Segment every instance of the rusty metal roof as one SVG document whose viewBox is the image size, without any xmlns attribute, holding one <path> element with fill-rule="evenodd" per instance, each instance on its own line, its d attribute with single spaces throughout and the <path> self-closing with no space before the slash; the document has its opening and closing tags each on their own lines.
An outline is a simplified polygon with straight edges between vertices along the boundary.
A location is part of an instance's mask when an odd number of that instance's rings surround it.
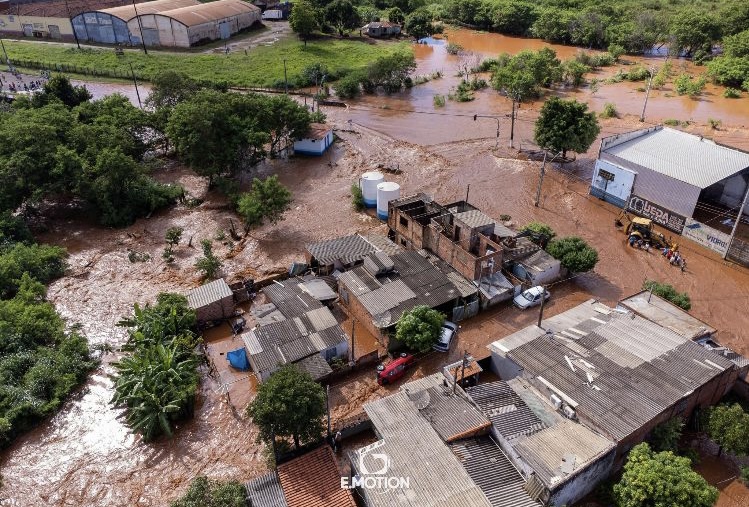
<svg viewBox="0 0 749 507">
<path fill-rule="evenodd" d="M 337 466 L 335 457 L 329 446 L 325 445 L 279 466 L 278 473 L 288 507 L 357 507 L 349 490 L 341 488 L 341 474 Z"/>
<path fill-rule="evenodd" d="M 136 11 L 139 16 L 143 15 L 160 13 L 180 8 L 200 6 L 202 3 L 197 0 L 156 0 L 147 2 L 137 3 L 133 6 L 132 4 L 122 5 L 121 6 L 98 10 L 97 12 L 106 13 L 119 18 L 127 22 L 136 17 Z"/>
<path fill-rule="evenodd" d="M 547 427 L 528 406 L 524 401 L 506 381 L 496 381 L 467 388 L 466 393 L 490 420 L 498 433 L 508 440 L 511 441 L 523 435 L 529 435 L 537 432 Z"/>
</svg>

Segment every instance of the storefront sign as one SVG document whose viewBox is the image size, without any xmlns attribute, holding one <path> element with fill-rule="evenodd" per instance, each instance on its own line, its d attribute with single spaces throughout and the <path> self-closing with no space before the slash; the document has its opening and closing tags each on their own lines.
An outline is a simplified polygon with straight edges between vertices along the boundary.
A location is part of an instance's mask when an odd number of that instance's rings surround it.
<svg viewBox="0 0 749 507">
<path fill-rule="evenodd" d="M 706 226 L 690 218 L 686 220 L 686 225 L 683 230 L 682 235 L 700 244 L 705 247 L 720 253 L 721 255 L 725 255 L 728 249 L 730 240 L 730 235 Z"/>
<path fill-rule="evenodd" d="M 667 209 L 661 206 L 635 195 L 631 195 L 628 204 L 628 209 L 639 215 L 652 220 L 657 224 L 674 232 L 681 234 L 685 226 L 686 218 Z"/>
</svg>

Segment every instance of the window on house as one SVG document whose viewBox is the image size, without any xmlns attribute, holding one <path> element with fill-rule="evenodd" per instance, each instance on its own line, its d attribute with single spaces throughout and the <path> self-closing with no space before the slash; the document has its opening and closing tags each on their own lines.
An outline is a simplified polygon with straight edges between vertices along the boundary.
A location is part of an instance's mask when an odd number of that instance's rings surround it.
<svg viewBox="0 0 749 507">
<path fill-rule="evenodd" d="M 406 217 L 401 216 L 399 221 L 401 226 L 404 227 L 408 227 L 408 219 L 404 218 Z"/>
</svg>

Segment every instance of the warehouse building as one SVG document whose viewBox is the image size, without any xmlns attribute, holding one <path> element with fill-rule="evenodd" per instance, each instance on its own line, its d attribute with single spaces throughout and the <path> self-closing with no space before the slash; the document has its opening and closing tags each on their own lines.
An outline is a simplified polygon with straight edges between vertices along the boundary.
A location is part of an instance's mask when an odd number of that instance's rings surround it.
<svg viewBox="0 0 749 507">
<path fill-rule="evenodd" d="M 175 47 L 190 47 L 201 43 L 228 38 L 260 21 L 261 13 L 260 8 L 242 0 L 219 0 L 213 2 L 142 14 L 139 9 L 138 17 L 128 22 L 129 31 L 139 42 L 142 28 L 143 40 L 147 46 Z"/>
<path fill-rule="evenodd" d="M 116 7 L 83 12 L 73 17 L 72 21 L 73 27 L 80 41 L 109 44 L 120 44 L 129 45 L 140 44 L 140 38 L 133 38 L 138 32 L 131 33 L 128 27 L 128 22 L 136 18 L 136 16 L 171 10 L 183 7 L 200 5 L 199 0 L 155 0 L 155 1 L 124 5 Z"/>
<path fill-rule="evenodd" d="M 595 196 L 647 218 L 671 231 L 684 236 L 724 255 L 728 252 L 732 232 L 741 237 L 749 231 L 733 231 L 737 219 L 749 222 L 749 206 L 745 199 L 749 185 L 749 153 L 717 143 L 699 136 L 660 126 L 603 138 L 592 178 L 590 193 Z"/>
<path fill-rule="evenodd" d="M 137 45 L 144 43 L 148 46 L 175 47 L 189 47 L 203 42 L 228 38 L 260 21 L 260 9 L 250 3 L 240 0 L 220 0 L 208 3 L 202 3 L 197 0 L 156 0 L 153 1 L 83 12 L 72 18 L 72 25 L 80 41 L 110 44 Z"/>
</svg>

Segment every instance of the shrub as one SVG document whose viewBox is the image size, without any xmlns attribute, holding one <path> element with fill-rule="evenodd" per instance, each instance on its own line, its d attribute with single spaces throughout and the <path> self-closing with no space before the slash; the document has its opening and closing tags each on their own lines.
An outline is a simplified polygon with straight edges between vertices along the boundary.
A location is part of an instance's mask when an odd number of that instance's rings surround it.
<svg viewBox="0 0 749 507">
<path fill-rule="evenodd" d="M 647 290 L 660 297 L 667 300 L 681 308 L 688 311 L 691 307 L 691 302 L 688 293 L 679 293 L 672 285 L 651 280 L 646 280 L 643 285 L 643 290 Z"/>
<path fill-rule="evenodd" d="M 703 76 L 696 79 L 683 72 L 674 82 L 675 88 L 679 96 L 680 95 L 687 95 L 691 97 L 698 97 L 702 92 L 706 84 L 706 78 Z"/>
<path fill-rule="evenodd" d="M 741 90 L 735 88 L 729 87 L 724 90 L 723 95 L 726 98 L 740 98 L 741 96 Z"/>
<path fill-rule="evenodd" d="M 625 79 L 629 81 L 643 81 L 647 79 L 650 75 L 650 71 L 646 68 L 638 65 L 630 69 L 625 75 Z"/>
<path fill-rule="evenodd" d="M 614 104 L 612 103 L 606 103 L 604 106 L 603 110 L 600 114 L 601 117 L 606 118 L 614 118 L 618 117 L 618 113 Z"/>
<path fill-rule="evenodd" d="M 624 47 L 618 44 L 611 43 L 608 48 L 608 53 L 613 57 L 614 61 L 618 61 L 620 57 L 626 53 L 626 51 Z"/>
<path fill-rule="evenodd" d="M 246 507 L 247 503 L 246 496 L 246 491 L 244 485 L 239 482 L 235 481 L 224 482 L 210 479 L 204 476 L 199 476 L 192 481 L 186 493 L 179 499 L 171 503 L 169 507 Z"/>
<path fill-rule="evenodd" d="M 221 266 L 221 262 L 213 253 L 211 240 L 205 239 L 201 241 L 201 245 L 204 255 L 196 261 L 195 266 L 198 271 L 207 279 L 214 279 Z"/>
<path fill-rule="evenodd" d="M 361 76 L 357 73 L 351 73 L 337 82 L 335 86 L 335 91 L 338 97 L 344 99 L 348 99 L 356 97 L 361 91 Z"/>
<path fill-rule="evenodd" d="M 741 468 L 740 477 L 742 481 L 745 485 L 749 486 L 749 466 L 742 466 Z"/>
<path fill-rule="evenodd" d="M 615 58 L 612 54 L 608 53 L 601 53 L 596 55 L 591 58 L 591 67 L 607 67 L 612 65 L 616 62 L 617 58 Z"/>
<path fill-rule="evenodd" d="M 722 122 L 721 120 L 712 118 L 708 118 L 708 125 L 714 130 L 719 130 L 720 126 L 721 126 Z"/>
<path fill-rule="evenodd" d="M 675 417 L 654 427 L 651 437 L 651 444 L 653 449 L 658 452 L 665 451 L 669 451 L 676 452 L 678 442 L 681 436 L 684 425 L 684 421 L 679 417 Z"/>
<path fill-rule="evenodd" d="M 433 97 L 433 101 L 434 107 L 444 107 L 446 103 L 445 96 L 443 95 L 434 95 Z"/>
<path fill-rule="evenodd" d="M 360 187 L 357 183 L 352 183 L 351 188 L 352 204 L 355 210 L 358 212 L 364 211 L 365 207 L 365 202 L 364 202 L 362 189 Z"/>
<path fill-rule="evenodd" d="M 464 48 L 460 45 L 452 42 L 447 44 L 446 49 L 447 53 L 452 55 L 456 55 L 461 52 Z"/>
<path fill-rule="evenodd" d="M 547 250 L 549 254 L 560 261 L 563 267 L 574 273 L 586 272 L 592 270 L 598 262 L 598 254 L 596 250 L 591 247 L 581 238 L 575 236 L 571 236 L 556 240 L 552 240 L 548 245 Z"/>
<path fill-rule="evenodd" d="M 675 119 L 667 119 L 663 121 L 664 124 L 670 126 L 679 126 L 681 122 L 679 120 Z"/>
<path fill-rule="evenodd" d="M 533 221 L 524 226 L 520 231 L 530 231 L 537 234 L 544 236 L 549 240 L 555 237 L 557 235 L 550 226 L 546 224 L 541 222 Z"/>
</svg>

